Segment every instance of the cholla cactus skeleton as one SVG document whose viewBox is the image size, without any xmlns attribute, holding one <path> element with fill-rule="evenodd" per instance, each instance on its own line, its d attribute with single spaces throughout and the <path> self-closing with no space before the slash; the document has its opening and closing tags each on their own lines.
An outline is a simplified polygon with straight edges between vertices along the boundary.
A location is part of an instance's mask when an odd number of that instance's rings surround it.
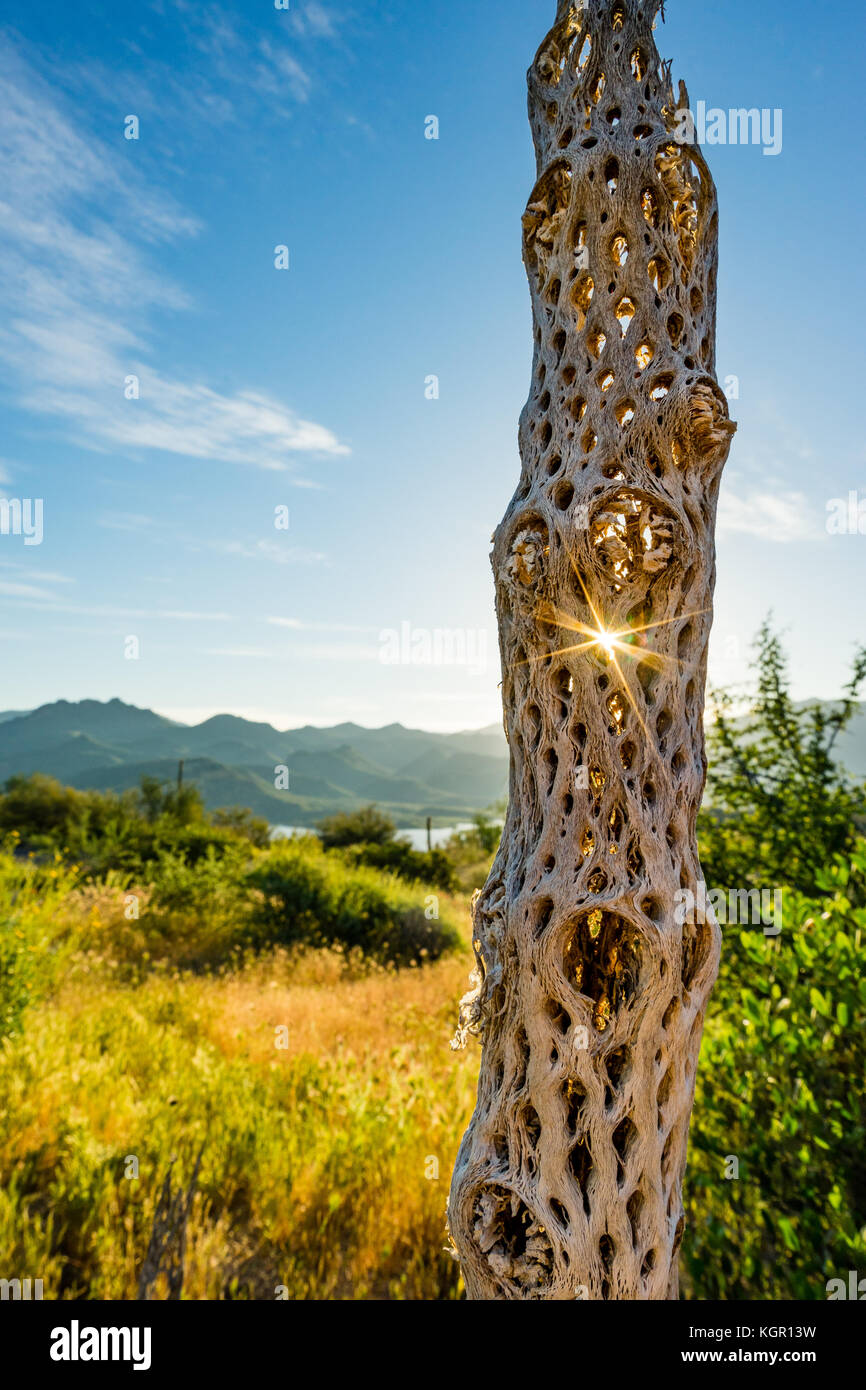
<svg viewBox="0 0 866 1390">
<path fill-rule="evenodd" d="M 685 889 L 701 902 L 695 826 L 706 775 L 702 715 L 715 562 L 713 530 L 720 477 L 734 430 L 714 374 L 718 218 L 714 185 L 699 148 L 677 143 L 676 98 L 652 37 L 660 0 L 562 0 L 556 22 L 529 71 L 530 115 L 540 174 L 522 222 L 536 333 L 532 388 L 520 425 L 522 476 L 494 545 L 506 729 L 511 751 L 510 803 L 499 854 L 474 910 L 477 986 L 461 1005 L 461 1034 L 480 1032 L 483 1049 L 476 1111 L 457 1157 L 448 1218 L 470 1297 L 488 1299 L 675 1298 L 687 1137 L 705 1007 L 718 969 L 717 923 L 678 910 Z"/>
</svg>

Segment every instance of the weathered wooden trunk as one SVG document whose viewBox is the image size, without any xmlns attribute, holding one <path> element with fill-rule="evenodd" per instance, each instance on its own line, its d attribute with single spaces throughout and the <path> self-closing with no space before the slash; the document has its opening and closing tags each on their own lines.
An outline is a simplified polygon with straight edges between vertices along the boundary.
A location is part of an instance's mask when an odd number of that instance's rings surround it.
<svg viewBox="0 0 866 1390">
<path fill-rule="evenodd" d="M 682 909 L 686 889 L 701 903 L 695 823 L 706 775 L 702 718 L 714 573 L 714 522 L 720 477 L 734 429 L 714 374 L 718 218 L 715 188 L 699 148 L 677 142 L 676 98 L 652 37 L 659 0 L 566 0 L 529 73 L 530 113 L 539 174 L 524 217 L 524 257 L 532 294 L 535 348 L 531 393 L 520 426 L 522 479 L 494 540 L 506 729 L 511 753 L 510 803 L 498 857 L 474 911 L 478 987 L 463 1002 L 461 1033 L 479 1032 L 483 1041 L 477 1108 L 457 1158 L 448 1220 L 471 1299 L 661 1299 L 676 1297 L 687 1137 L 705 1008 L 717 972 L 720 938 L 715 920 Z"/>
</svg>

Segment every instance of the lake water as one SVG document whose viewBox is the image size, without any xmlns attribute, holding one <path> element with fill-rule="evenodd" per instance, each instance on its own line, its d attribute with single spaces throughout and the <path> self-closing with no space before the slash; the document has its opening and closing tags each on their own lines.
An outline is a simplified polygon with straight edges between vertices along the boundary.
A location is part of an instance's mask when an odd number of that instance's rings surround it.
<svg viewBox="0 0 866 1390">
<path fill-rule="evenodd" d="M 472 829 L 472 822 L 464 822 L 453 826 L 441 828 L 432 828 L 431 839 L 434 849 L 443 846 L 455 832 Z M 415 850 L 422 851 L 427 850 L 427 832 L 426 828 L 412 829 L 399 828 L 396 837 L 408 839 Z M 271 839 L 288 838 L 316 832 L 310 827 L 272 826 L 271 831 Z"/>
</svg>

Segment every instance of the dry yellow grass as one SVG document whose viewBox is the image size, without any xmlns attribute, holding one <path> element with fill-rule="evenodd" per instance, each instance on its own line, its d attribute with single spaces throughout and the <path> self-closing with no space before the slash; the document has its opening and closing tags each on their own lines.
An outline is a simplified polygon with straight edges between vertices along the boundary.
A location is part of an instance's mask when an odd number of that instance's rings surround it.
<svg viewBox="0 0 866 1390">
<path fill-rule="evenodd" d="M 289 1057 L 305 1053 L 323 1059 L 349 1055 L 366 1060 L 391 1057 L 395 1049 L 419 1047 L 433 1055 L 440 1050 L 452 1060 L 448 1047 L 455 1025 L 455 1001 L 466 988 L 468 965 L 465 957 L 445 960 L 420 969 L 375 972 L 355 978 L 346 977 L 344 960 L 336 953 L 322 951 L 297 959 L 279 952 L 236 973 L 208 983 L 203 992 L 205 1034 L 227 1056 L 241 1055 L 252 1063 L 273 1061 L 276 1028 L 286 1028 L 285 1051 Z"/>
<path fill-rule="evenodd" d="M 460 1293 L 457 1267 L 444 1249 L 446 1188 L 460 1135 L 472 1108 L 478 1055 L 450 1051 L 458 1004 L 472 963 L 468 952 L 420 967 L 399 970 L 365 966 L 334 951 L 272 951 L 215 974 L 201 975 L 139 960 L 130 975 L 123 957 L 130 926 L 122 916 L 122 894 L 104 889 L 65 898 L 59 936 L 64 961 L 49 987 L 26 1008 L 23 1025 L 4 1044 L 0 1084 L 0 1243 L 12 1268 L 44 1278 L 46 1298 L 134 1298 L 163 1178 L 173 1157 L 180 1180 L 188 1179 L 195 1153 L 204 1152 L 188 1233 L 184 1298 L 296 1298 L 454 1298 Z M 138 1178 L 125 1174 L 130 1156 L 138 1159 Z"/>
</svg>

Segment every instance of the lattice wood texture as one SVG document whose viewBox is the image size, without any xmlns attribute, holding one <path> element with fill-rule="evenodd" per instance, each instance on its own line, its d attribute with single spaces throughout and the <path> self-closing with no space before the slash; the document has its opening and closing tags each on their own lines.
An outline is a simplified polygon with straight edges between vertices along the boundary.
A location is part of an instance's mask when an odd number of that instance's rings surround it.
<svg viewBox="0 0 866 1390">
<path fill-rule="evenodd" d="M 674 142 L 676 100 L 652 36 L 659 0 L 591 0 L 587 5 L 564 3 L 529 72 L 529 108 L 540 173 L 524 217 L 524 257 L 532 294 L 535 346 L 531 394 L 520 424 L 520 484 L 494 539 L 505 720 L 511 755 L 510 803 L 501 846 L 488 883 L 475 903 L 476 988 L 463 1000 L 460 1035 L 478 1031 L 484 1040 L 476 1111 L 457 1158 L 448 1221 L 471 1299 L 662 1299 L 676 1297 L 687 1137 L 705 1008 L 718 966 L 719 932 L 713 919 L 681 922 L 675 894 L 700 880 L 695 828 L 706 773 L 702 716 L 715 561 L 714 528 L 718 486 L 734 427 L 714 375 L 718 218 L 715 188 L 700 149 Z"/>
</svg>

